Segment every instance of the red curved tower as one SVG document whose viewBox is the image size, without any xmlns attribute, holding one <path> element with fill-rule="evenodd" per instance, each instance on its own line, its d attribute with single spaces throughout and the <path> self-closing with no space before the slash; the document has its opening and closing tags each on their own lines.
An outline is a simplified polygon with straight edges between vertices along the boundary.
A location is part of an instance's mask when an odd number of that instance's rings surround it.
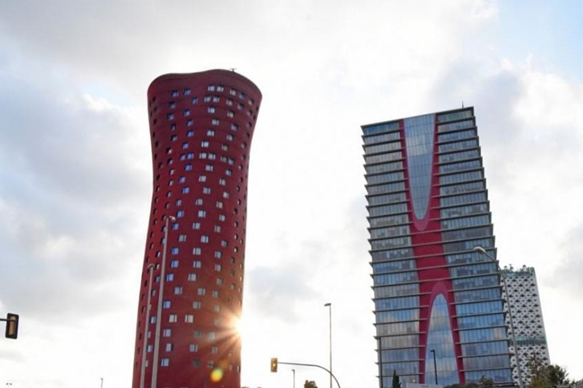
<svg viewBox="0 0 583 388">
<path fill-rule="evenodd" d="M 153 193 L 141 282 L 134 358 L 133 388 L 240 387 L 241 343 L 235 326 L 242 313 L 247 187 L 250 146 L 262 96 L 260 90 L 248 79 L 232 71 L 211 70 L 199 73 L 163 75 L 154 80 L 147 91 L 153 163 Z"/>
</svg>

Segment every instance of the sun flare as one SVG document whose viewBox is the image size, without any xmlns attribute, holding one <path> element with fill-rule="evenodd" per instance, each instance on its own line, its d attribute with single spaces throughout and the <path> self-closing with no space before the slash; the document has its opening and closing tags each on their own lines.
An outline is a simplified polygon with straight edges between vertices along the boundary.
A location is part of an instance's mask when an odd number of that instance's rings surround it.
<svg viewBox="0 0 583 388">
<path fill-rule="evenodd" d="M 246 328 L 245 322 L 242 317 L 240 318 L 235 318 L 234 327 L 239 337 L 242 338 L 244 337 L 247 331 L 247 326 Z"/>
</svg>

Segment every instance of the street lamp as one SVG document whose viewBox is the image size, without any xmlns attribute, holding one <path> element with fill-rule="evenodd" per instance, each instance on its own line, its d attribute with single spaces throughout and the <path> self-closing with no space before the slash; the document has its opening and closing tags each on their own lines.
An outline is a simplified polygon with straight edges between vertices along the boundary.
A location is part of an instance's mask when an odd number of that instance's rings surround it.
<svg viewBox="0 0 583 388">
<path fill-rule="evenodd" d="M 518 348 L 516 342 L 515 332 L 513 324 L 513 318 L 511 304 L 505 277 L 503 273 L 500 268 L 498 260 L 489 255 L 483 247 L 479 246 L 475 246 L 473 250 L 485 256 L 491 260 L 496 264 L 498 275 L 499 273 L 506 296 L 506 301 L 508 305 L 508 313 L 510 325 L 510 328 L 512 332 L 512 336 L 511 337 L 514 350 L 518 375 L 518 380 L 519 388 L 524 388 L 522 380 L 522 375 L 519 357 L 519 353 Z"/>
<path fill-rule="evenodd" d="M 165 270 L 167 250 L 168 241 L 169 221 L 175 222 L 176 218 L 172 216 L 166 216 L 163 246 L 162 259 L 160 271 L 160 284 L 158 294 L 158 302 L 156 320 L 156 327 L 154 347 L 153 364 L 151 388 L 156 388 L 157 384 L 158 361 L 160 344 L 161 322 L 164 286 L 165 280 Z"/>
<path fill-rule="evenodd" d="M 382 358 L 382 353 L 381 344 L 382 346 L 381 337 L 379 336 L 374 337 L 377 341 L 377 351 L 379 380 L 379 388 L 383 388 L 383 377 Z"/>
<path fill-rule="evenodd" d="M 140 384 L 140 388 L 144 388 L 145 381 L 145 368 L 147 349 L 147 336 L 149 328 L 149 324 L 151 309 L 151 298 L 152 290 L 153 274 L 153 270 L 155 266 L 152 264 L 148 264 L 147 270 L 149 274 L 148 293 L 147 300 L 146 315 L 144 332 L 143 336 L 142 359 L 141 367 Z"/>
<path fill-rule="evenodd" d="M 329 308 L 329 361 L 330 381 L 330 388 L 332 388 L 332 336 L 332 304 L 327 302 L 324 306 Z"/>
<path fill-rule="evenodd" d="M 295 388 L 295 373 L 296 373 L 295 369 L 292 369 L 293 377 L 293 384 L 292 388 Z"/>
<path fill-rule="evenodd" d="M 435 385 L 438 385 L 437 366 L 436 361 L 436 353 L 434 349 L 432 349 L 429 351 L 433 354 L 434 368 Z"/>
</svg>

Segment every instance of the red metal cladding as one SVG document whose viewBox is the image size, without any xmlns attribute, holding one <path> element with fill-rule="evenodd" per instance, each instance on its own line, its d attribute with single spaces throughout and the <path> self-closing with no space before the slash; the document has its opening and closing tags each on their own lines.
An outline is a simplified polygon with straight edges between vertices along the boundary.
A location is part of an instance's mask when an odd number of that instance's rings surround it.
<svg viewBox="0 0 583 388">
<path fill-rule="evenodd" d="M 133 388 L 152 387 L 152 375 L 156 325 L 161 325 L 156 388 L 240 387 L 241 343 L 236 327 L 242 311 L 248 168 L 251 142 L 261 100 L 261 92 L 250 80 L 232 71 L 212 70 L 193 74 L 166 74 L 154 80 L 148 90 L 148 104 L 153 166 L 153 193 L 141 282 L 134 358 Z M 166 216 L 175 216 L 175 222 L 169 221 L 161 320 L 156 322 L 165 231 Z M 148 269 L 151 265 L 153 271 L 151 284 Z M 147 305 L 149 292 L 151 296 L 150 310 Z"/>
<path fill-rule="evenodd" d="M 405 179 L 407 202 L 410 206 L 409 217 L 413 221 L 411 225 L 411 239 L 414 255 L 417 259 L 416 263 L 419 286 L 420 301 L 419 342 L 419 370 L 426 371 L 425 358 L 426 354 L 431 312 L 435 298 L 441 294 L 447 299 L 449 314 L 458 371 L 459 381 L 464 382 L 464 375 L 459 371 L 463 370 L 461 349 L 453 295 L 453 288 L 443 247 L 440 222 L 440 213 L 438 177 L 437 124 L 435 124 L 434 134 L 430 192 L 428 209 L 423 219 L 417 219 L 413 210 L 413 202 L 411 198 L 411 190 L 407 162 L 407 148 L 402 140 L 402 146 L 405 164 Z M 404 120 L 400 120 L 401 139 L 405 139 L 405 127 Z M 420 378 L 422 383 L 428 384 L 423 373 Z"/>
</svg>

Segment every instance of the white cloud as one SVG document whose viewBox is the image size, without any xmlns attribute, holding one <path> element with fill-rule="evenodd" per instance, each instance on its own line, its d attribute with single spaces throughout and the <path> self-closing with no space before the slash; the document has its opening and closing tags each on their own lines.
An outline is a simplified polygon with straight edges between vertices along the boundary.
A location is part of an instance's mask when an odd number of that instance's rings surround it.
<svg viewBox="0 0 583 388">
<path fill-rule="evenodd" d="M 573 377 L 583 377 L 577 354 L 576 325 L 563 325 L 565 311 L 581 311 L 576 281 L 583 273 L 576 263 L 579 252 L 581 180 L 582 88 L 575 75 L 539 67 L 536 52 L 530 61 L 504 57 L 505 37 L 498 38 L 499 24 L 510 17 L 502 2 L 461 0 L 448 2 L 324 1 L 279 2 L 256 0 L 248 2 L 147 2 L 138 6 L 131 2 L 66 2 L 6 2 L 0 15 L 0 241 L 0 307 L 23 315 L 22 337 L 15 341 L 3 341 L 0 360 L 0 378 L 22 387 L 75 387 L 98 383 L 103 376 L 107 387 L 126 387 L 130 384 L 138 284 L 151 194 L 150 149 L 144 93 L 151 80 L 163 73 L 234 67 L 261 87 L 264 97 L 253 146 L 250 178 L 244 314 L 250 331 L 244 341 L 243 384 L 268 388 L 292 383 L 290 370 L 271 375 L 266 365 L 271 356 L 327 365 L 327 312 L 322 303 L 334 303 L 335 367 L 343 387 L 377 385 L 365 213 L 360 125 L 460 106 L 475 105 L 501 262 L 537 266 L 552 358 L 567 366 Z M 328 377 L 308 369 L 297 370 L 297 382 L 313 378 L 322 387 Z"/>
</svg>

